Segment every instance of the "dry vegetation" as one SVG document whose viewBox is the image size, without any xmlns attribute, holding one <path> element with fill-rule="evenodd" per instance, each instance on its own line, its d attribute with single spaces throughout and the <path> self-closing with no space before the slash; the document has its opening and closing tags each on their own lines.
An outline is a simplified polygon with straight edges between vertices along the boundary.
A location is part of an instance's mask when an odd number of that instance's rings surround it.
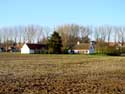
<svg viewBox="0 0 125 94">
<path fill-rule="evenodd" d="M 0 94 L 125 94 L 125 57 L 118 57 L 98 56 L 76 55 L 30 55 L 10 54 L 0 54 Z"/>
</svg>

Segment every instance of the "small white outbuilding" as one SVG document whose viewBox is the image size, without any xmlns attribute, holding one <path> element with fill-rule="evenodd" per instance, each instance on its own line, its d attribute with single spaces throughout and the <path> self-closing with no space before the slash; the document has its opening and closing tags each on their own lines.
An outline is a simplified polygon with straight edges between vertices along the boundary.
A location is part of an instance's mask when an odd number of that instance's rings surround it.
<svg viewBox="0 0 125 94">
<path fill-rule="evenodd" d="M 21 49 L 21 54 L 29 54 L 40 53 L 42 53 L 40 52 L 46 48 L 46 45 L 42 44 L 31 44 L 27 43 L 23 45 Z"/>
</svg>

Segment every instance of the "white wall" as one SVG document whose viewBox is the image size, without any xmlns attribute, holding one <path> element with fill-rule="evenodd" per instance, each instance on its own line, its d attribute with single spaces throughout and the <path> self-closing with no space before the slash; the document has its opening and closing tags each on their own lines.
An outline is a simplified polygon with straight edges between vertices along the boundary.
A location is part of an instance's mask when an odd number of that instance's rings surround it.
<svg viewBox="0 0 125 94">
<path fill-rule="evenodd" d="M 78 53 L 83 54 L 89 54 L 89 50 L 88 49 L 84 50 L 86 49 L 82 49 L 80 50 L 73 50 L 75 54 L 80 54 Z M 69 55 L 71 52 L 71 50 L 68 50 Z"/>
<path fill-rule="evenodd" d="M 95 52 L 94 48 L 90 48 L 89 50 L 89 54 L 91 54 L 95 53 Z"/>
<path fill-rule="evenodd" d="M 30 54 L 30 50 L 26 44 L 25 43 L 21 49 L 21 54 Z"/>
<path fill-rule="evenodd" d="M 30 53 L 33 54 L 31 53 L 35 53 L 35 51 L 30 49 Z"/>
</svg>

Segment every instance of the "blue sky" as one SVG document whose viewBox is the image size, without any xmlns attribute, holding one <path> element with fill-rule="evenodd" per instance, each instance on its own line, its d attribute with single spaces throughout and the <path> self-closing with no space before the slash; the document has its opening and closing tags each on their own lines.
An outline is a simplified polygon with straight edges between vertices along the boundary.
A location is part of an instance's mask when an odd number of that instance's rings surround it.
<svg viewBox="0 0 125 94">
<path fill-rule="evenodd" d="M 13 26 L 33 24 L 43 25 L 53 27 L 57 25 L 72 23 L 83 25 L 102 25 L 106 24 L 111 25 L 125 25 L 125 0 L 0 0 L 0 26 Z"/>
</svg>

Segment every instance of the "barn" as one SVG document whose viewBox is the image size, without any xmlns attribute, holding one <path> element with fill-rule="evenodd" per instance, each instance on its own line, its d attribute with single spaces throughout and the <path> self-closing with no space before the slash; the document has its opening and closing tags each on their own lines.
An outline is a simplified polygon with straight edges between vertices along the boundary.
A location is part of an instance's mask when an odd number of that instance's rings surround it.
<svg viewBox="0 0 125 94">
<path fill-rule="evenodd" d="M 21 49 L 21 54 L 29 54 L 42 53 L 42 51 L 46 50 L 47 46 L 43 44 L 35 44 L 27 43 L 23 45 Z"/>
</svg>

